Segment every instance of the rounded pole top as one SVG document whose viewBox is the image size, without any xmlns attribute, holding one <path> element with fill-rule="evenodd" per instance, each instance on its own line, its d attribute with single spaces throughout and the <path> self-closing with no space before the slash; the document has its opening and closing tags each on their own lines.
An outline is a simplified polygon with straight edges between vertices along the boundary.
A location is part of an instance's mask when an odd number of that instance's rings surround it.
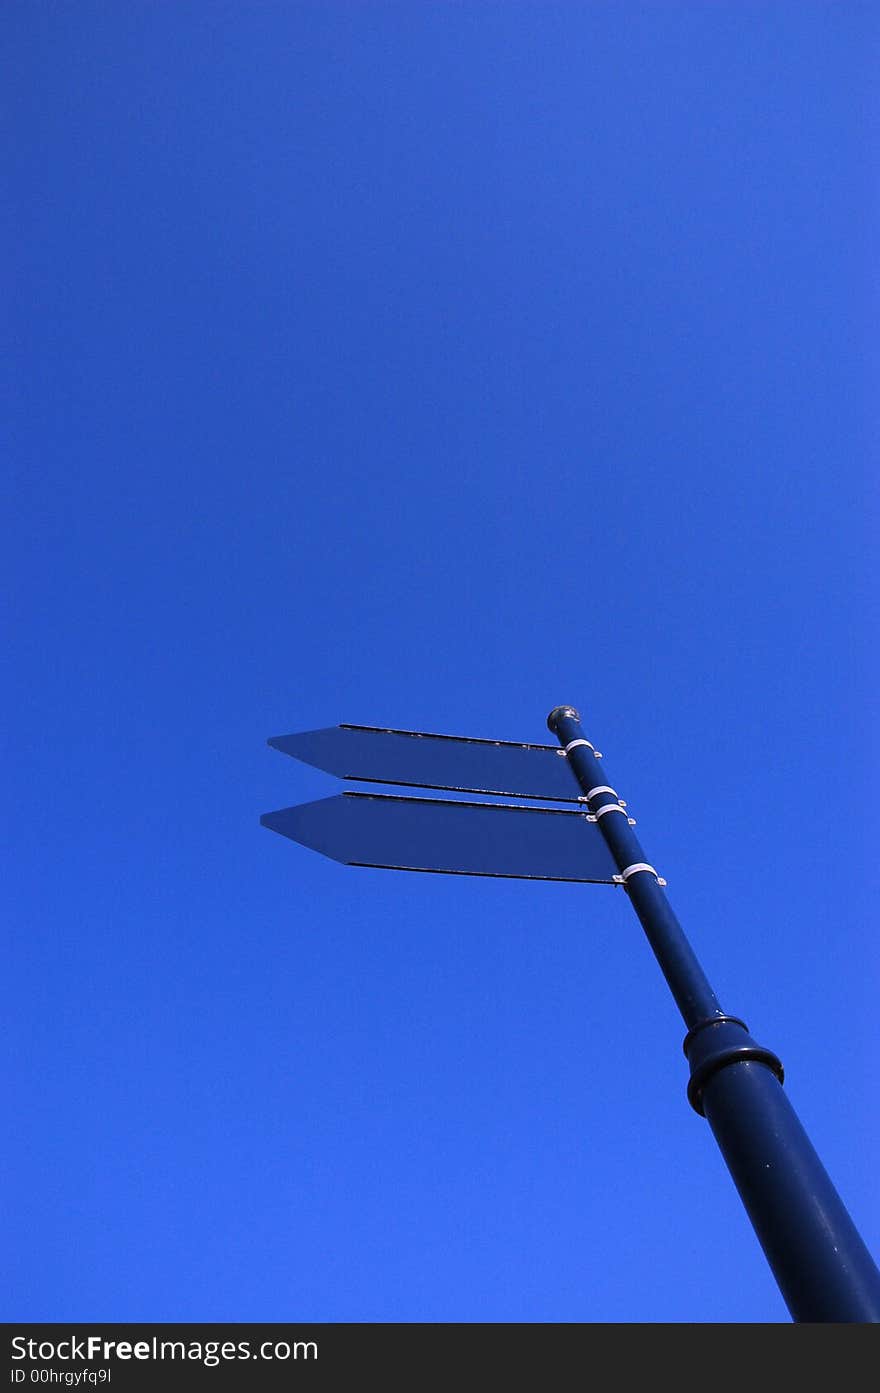
<svg viewBox="0 0 880 1393">
<path fill-rule="evenodd" d="M 567 717 L 575 720 L 580 721 L 580 715 L 574 707 L 566 705 L 560 705 L 553 708 L 549 714 L 547 720 L 548 727 L 555 735 L 557 732 L 557 722 L 560 718 Z"/>
</svg>

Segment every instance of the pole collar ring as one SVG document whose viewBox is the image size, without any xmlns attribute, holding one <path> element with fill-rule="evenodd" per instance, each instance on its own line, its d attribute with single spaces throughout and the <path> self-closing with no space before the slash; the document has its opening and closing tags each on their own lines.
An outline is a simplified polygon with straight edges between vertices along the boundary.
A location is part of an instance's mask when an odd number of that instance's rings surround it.
<svg viewBox="0 0 880 1393">
<path fill-rule="evenodd" d="M 691 1074 L 687 1088 L 688 1101 L 698 1114 L 705 1116 L 702 1097 L 706 1085 L 717 1072 L 732 1063 L 755 1062 L 768 1067 L 782 1085 L 784 1078 L 783 1065 L 774 1052 L 758 1044 L 752 1039 L 744 1022 L 739 1018 L 723 1015 L 719 1015 L 698 1023 L 685 1037 L 684 1050 L 691 1063 Z M 720 1038 L 712 1042 L 710 1027 L 721 1027 Z M 691 1059 L 692 1049 L 696 1057 Z"/>
</svg>

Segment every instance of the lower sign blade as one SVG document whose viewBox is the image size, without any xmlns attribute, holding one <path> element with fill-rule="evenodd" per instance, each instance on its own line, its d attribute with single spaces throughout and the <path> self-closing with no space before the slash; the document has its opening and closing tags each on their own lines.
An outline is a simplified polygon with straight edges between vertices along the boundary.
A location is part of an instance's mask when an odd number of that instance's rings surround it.
<svg viewBox="0 0 880 1393">
<path fill-rule="evenodd" d="M 264 826 L 344 864 L 457 874 L 612 884 L 617 868 L 599 829 L 581 813 L 513 805 L 473 803 L 350 792 L 266 814 L 260 818 Z"/>
</svg>

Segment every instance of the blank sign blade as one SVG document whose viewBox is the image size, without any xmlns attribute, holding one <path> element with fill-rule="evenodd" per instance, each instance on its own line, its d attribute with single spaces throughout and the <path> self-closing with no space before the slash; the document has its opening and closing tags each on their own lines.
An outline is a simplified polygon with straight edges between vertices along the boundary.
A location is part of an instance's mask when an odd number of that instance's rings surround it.
<svg viewBox="0 0 880 1393">
<path fill-rule="evenodd" d="M 576 803 L 580 791 L 560 747 L 475 739 L 350 725 L 339 726 L 272 738 L 267 743 L 290 756 L 343 779 Z"/>
<path fill-rule="evenodd" d="M 587 822 L 585 815 L 562 810 L 423 799 L 368 793 L 344 793 L 337 796 L 265 814 L 261 824 L 331 858 L 347 864 L 458 874 L 600 883 L 611 883 L 617 868 L 596 824 Z"/>
</svg>

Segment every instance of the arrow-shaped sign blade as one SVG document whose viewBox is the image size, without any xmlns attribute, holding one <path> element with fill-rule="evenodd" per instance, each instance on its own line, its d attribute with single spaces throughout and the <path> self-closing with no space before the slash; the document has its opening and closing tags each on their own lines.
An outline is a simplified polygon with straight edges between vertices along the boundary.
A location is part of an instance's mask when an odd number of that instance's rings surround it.
<svg viewBox="0 0 880 1393">
<path fill-rule="evenodd" d="M 344 864 L 469 875 L 601 883 L 611 883 L 617 868 L 596 824 L 587 821 L 586 815 L 565 810 L 426 799 L 368 793 L 347 793 L 262 815 L 262 825 Z"/>
<path fill-rule="evenodd" d="M 557 746 L 523 744 L 349 725 L 270 738 L 269 745 L 303 762 L 347 780 L 569 802 L 577 802 L 579 789 L 562 750 Z"/>
</svg>

